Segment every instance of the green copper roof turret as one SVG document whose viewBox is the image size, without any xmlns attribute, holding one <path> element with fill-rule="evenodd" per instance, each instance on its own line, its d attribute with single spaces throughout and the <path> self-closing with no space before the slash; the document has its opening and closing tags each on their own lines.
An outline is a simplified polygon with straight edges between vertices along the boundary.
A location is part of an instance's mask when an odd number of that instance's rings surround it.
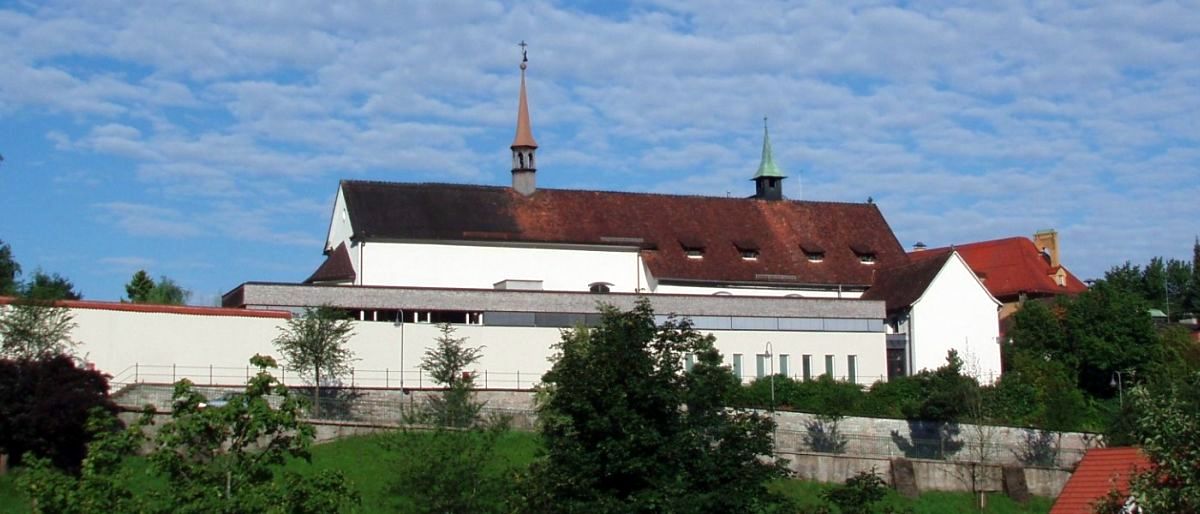
<svg viewBox="0 0 1200 514">
<path fill-rule="evenodd" d="M 764 116 L 764 134 L 761 163 L 753 179 L 768 177 L 782 178 L 786 177 L 773 161 L 772 152 L 767 125 L 767 120 Z"/>
</svg>

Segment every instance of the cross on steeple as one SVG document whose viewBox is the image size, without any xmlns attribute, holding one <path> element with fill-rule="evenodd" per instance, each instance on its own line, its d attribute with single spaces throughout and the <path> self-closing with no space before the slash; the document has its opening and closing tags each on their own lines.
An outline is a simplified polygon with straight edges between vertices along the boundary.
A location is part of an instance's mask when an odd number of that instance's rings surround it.
<svg viewBox="0 0 1200 514">
<path fill-rule="evenodd" d="M 518 45 L 522 48 L 522 54 L 523 58 L 522 62 L 524 63 L 528 62 L 527 53 L 527 48 L 525 47 L 529 46 L 522 40 Z"/>
</svg>

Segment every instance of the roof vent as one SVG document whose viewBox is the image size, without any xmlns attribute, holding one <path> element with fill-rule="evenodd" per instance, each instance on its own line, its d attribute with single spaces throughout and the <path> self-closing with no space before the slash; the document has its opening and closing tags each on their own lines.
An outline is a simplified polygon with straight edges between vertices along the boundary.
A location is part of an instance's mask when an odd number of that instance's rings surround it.
<svg viewBox="0 0 1200 514">
<path fill-rule="evenodd" d="M 911 251 L 916 252 L 924 251 L 927 249 L 927 245 L 921 241 L 917 241 L 913 246 Z"/>
</svg>

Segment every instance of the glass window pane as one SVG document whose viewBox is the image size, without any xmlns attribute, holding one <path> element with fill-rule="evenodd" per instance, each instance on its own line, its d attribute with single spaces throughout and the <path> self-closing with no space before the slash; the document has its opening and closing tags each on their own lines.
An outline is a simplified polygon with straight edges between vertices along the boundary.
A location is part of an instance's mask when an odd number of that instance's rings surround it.
<svg viewBox="0 0 1200 514">
<path fill-rule="evenodd" d="M 847 363 L 848 367 L 847 372 L 848 377 L 847 380 L 852 383 L 857 383 L 857 355 L 847 355 Z"/>
<path fill-rule="evenodd" d="M 834 355 L 825 355 L 825 374 L 831 378 L 837 379 L 834 373 Z"/>
<path fill-rule="evenodd" d="M 735 376 L 740 380 L 742 379 L 742 354 L 733 354 L 732 359 L 732 371 Z"/>
<path fill-rule="evenodd" d="M 807 381 L 812 379 L 812 356 L 806 354 L 802 356 L 802 367 L 803 379 Z"/>
<path fill-rule="evenodd" d="M 763 354 L 756 354 L 756 378 L 762 378 L 766 376 L 766 362 L 767 356 Z"/>
</svg>

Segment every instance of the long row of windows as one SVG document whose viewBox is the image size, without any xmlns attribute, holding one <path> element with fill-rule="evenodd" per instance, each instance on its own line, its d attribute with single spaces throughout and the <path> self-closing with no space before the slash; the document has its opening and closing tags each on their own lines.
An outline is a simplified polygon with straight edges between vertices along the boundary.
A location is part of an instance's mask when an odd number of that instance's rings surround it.
<svg viewBox="0 0 1200 514">
<path fill-rule="evenodd" d="M 793 378 L 801 378 L 806 381 L 814 379 L 813 355 L 804 353 L 801 357 L 801 375 L 793 377 L 791 371 L 789 354 L 778 354 L 778 369 L 773 371 L 770 367 L 773 363 L 770 354 L 756 354 L 756 371 L 755 378 L 767 377 L 773 373 Z M 827 353 L 824 357 L 824 370 L 823 374 L 836 379 L 843 379 L 848 382 L 856 383 L 858 376 L 858 355 L 846 355 L 846 367 L 844 375 L 839 375 L 835 365 L 835 355 Z M 731 355 L 731 371 L 739 378 L 744 378 L 743 367 L 743 354 L 735 353 Z M 685 358 L 685 368 L 690 370 L 693 363 L 692 356 L 688 354 Z"/>
</svg>

